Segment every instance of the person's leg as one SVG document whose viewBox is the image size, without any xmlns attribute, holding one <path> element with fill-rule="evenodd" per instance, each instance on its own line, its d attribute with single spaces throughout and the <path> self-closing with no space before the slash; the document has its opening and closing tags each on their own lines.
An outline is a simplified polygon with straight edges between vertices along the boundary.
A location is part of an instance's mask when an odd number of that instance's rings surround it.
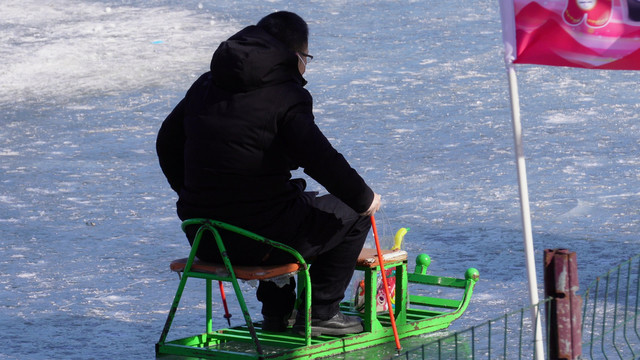
<svg viewBox="0 0 640 360">
<path fill-rule="evenodd" d="M 312 285 L 312 331 L 315 335 L 321 333 L 338 335 L 363 331 L 360 318 L 346 316 L 339 312 L 339 305 L 347 289 L 355 269 L 355 265 L 371 226 L 370 218 L 358 214 L 333 195 L 316 197 L 314 193 L 306 193 L 297 206 L 296 212 L 306 214 L 294 226 L 285 227 L 278 223 L 279 229 L 272 229 L 273 239 L 284 242 L 293 247 L 306 259 L 311 262 L 310 273 Z M 288 262 L 293 259 L 281 252 L 273 251 L 266 262 L 274 264 Z M 263 303 L 263 313 L 273 308 L 270 302 L 280 302 L 278 295 L 271 293 L 267 296 L 260 296 Z M 303 315 L 299 312 L 296 327 L 299 332 L 304 325 L 301 321 Z M 296 236 L 291 237 L 292 228 Z"/>
<path fill-rule="evenodd" d="M 339 311 L 339 303 L 343 299 L 355 269 L 356 261 L 365 241 L 371 226 L 370 219 L 358 214 L 333 195 L 325 195 L 325 196 L 309 198 L 309 204 L 315 208 L 313 214 L 307 221 L 306 226 L 308 237 L 295 244 L 296 249 L 306 258 L 313 258 L 310 273 L 312 285 L 312 315 L 313 319 L 326 320 L 332 318 Z"/>
<path fill-rule="evenodd" d="M 307 198 L 314 210 L 305 223 L 306 236 L 302 237 L 294 246 L 306 259 L 312 258 L 310 272 L 312 287 L 311 330 L 313 337 L 323 334 L 332 335 L 341 335 L 361 332 L 363 328 L 362 321 L 358 316 L 347 316 L 339 311 L 339 305 L 349 284 L 355 268 L 356 261 L 365 241 L 371 225 L 370 219 L 358 214 L 334 196 L 328 195 L 320 197 L 311 196 Z M 304 332 L 304 318 L 302 313 L 298 313 L 294 329 L 300 333 Z"/>
<path fill-rule="evenodd" d="M 258 289 L 256 293 L 257 299 L 263 303 L 262 310 L 263 320 L 263 330 L 272 331 L 285 331 L 288 325 L 288 321 L 291 316 L 295 303 L 296 298 L 295 285 L 295 281 L 292 276 L 289 283 L 282 286 L 271 281 L 260 281 Z"/>
</svg>

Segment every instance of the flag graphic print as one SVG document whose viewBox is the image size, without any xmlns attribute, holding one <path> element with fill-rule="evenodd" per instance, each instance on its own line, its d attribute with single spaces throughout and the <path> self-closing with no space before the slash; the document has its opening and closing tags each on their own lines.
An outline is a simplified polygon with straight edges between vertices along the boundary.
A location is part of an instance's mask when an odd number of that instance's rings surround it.
<svg viewBox="0 0 640 360">
<path fill-rule="evenodd" d="M 504 18 L 510 14 L 503 12 L 503 31 L 515 31 L 515 34 L 505 34 L 505 42 L 512 38 L 515 44 L 506 44 L 512 47 L 514 63 L 577 67 L 595 69 L 640 70 L 640 0 L 554 0 L 542 1 L 528 0 L 501 0 L 514 2 L 510 6 L 514 20 Z M 505 22 L 515 20 L 515 28 L 505 27 Z"/>
</svg>

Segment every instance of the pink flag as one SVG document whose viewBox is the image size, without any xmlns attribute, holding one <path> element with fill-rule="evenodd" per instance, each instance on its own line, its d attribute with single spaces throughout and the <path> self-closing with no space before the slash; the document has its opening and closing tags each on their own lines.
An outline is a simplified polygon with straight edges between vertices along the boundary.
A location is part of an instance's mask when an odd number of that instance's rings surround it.
<svg viewBox="0 0 640 360">
<path fill-rule="evenodd" d="M 599 69 L 640 70 L 640 0 L 501 0 L 502 9 L 503 33 L 508 57 L 515 63 L 522 63 Z"/>
</svg>

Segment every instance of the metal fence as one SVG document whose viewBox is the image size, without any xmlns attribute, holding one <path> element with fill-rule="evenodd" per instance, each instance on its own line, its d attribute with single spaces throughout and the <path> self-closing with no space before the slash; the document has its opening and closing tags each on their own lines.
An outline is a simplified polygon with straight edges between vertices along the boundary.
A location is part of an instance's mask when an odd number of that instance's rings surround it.
<svg viewBox="0 0 640 360">
<path fill-rule="evenodd" d="M 640 359 L 640 326 L 639 322 L 640 294 L 640 254 L 622 263 L 596 279 L 581 296 L 583 300 L 582 317 L 582 359 Z M 555 299 L 548 298 L 533 306 L 520 309 L 484 323 L 431 341 L 393 357 L 393 359 L 509 359 L 536 359 L 534 339 L 536 319 L 532 319 L 531 312 L 532 307 L 541 320 L 543 331 L 543 340 L 546 345 L 549 334 L 546 324 L 550 321 L 544 310 L 545 304 Z"/>
<path fill-rule="evenodd" d="M 551 301 L 550 297 L 535 305 L 512 312 L 476 326 L 434 340 L 396 356 L 392 359 L 510 359 L 530 359 L 535 358 L 535 349 L 533 338 L 537 321 L 530 316 L 534 307 L 536 316 L 540 318 L 544 330 L 547 321 L 542 310 L 546 302 Z M 549 335 L 543 331 L 543 339 Z"/>
<path fill-rule="evenodd" d="M 622 263 L 596 279 L 583 294 L 582 332 L 583 336 L 582 350 L 583 358 L 590 359 L 640 359 L 639 306 L 640 283 L 639 279 L 640 269 L 640 254 Z"/>
</svg>

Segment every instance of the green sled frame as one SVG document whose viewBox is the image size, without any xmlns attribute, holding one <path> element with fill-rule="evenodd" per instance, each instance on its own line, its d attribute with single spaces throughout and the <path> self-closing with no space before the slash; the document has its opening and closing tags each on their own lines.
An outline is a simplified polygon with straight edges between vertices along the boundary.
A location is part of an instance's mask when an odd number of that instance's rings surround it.
<svg viewBox="0 0 640 360">
<path fill-rule="evenodd" d="M 363 319 L 364 329 L 362 333 L 337 336 L 323 335 L 311 337 L 310 321 L 311 285 L 308 271 L 309 265 L 297 251 L 286 245 L 263 237 L 232 225 L 209 219 L 190 219 L 183 222 L 182 228 L 192 225 L 199 226 L 189 257 L 181 260 L 181 267 L 171 269 L 181 274 L 180 282 L 160 338 L 156 345 L 156 356 L 173 355 L 184 357 L 212 359 L 307 359 L 320 358 L 388 343 L 395 340 L 389 312 L 376 312 L 377 283 L 381 267 L 377 261 L 372 264 L 358 264 L 356 270 L 364 272 L 364 312 L 355 310 L 352 303 L 342 302 L 341 309 L 345 314 L 359 316 Z M 219 230 L 231 231 L 289 253 L 298 261 L 276 275 L 291 276 L 296 274 L 298 279 L 298 311 L 304 311 L 306 323 L 304 336 L 289 329 L 285 332 L 269 332 L 261 329 L 261 322 L 253 322 L 239 284 L 239 280 L 265 279 L 264 271 L 253 269 L 254 276 L 243 275 L 238 266 L 233 267 L 228 257 Z M 476 283 L 479 279 L 479 272 L 474 268 L 467 269 L 463 279 L 428 275 L 427 270 L 431 260 L 425 253 L 417 256 L 415 269 L 411 274 L 407 270 L 406 252 L 399 259 L 384 261 L 385 270 L 395 268 L 396 284 L 394 314 L 399 339 L 433 332 L 447 328 L 455 320 L 461 316 L 468 306 Z M 205 332 L 184 338 L 166 341 L 188 278 L 198 278 L 206 280 Z M 231 282 L 246 324 L 214 330 L 212 316 L 212 295 L 213 281 Z M 218 264 L 215 271 L 199 265 L 195 253 L 205 231 L 211 232 L 221 253 L 224 264 Z M 414 292 L 423 293 L 422 287 L 441 287 L 459 289 L 462 294 L 461 298 L 454 299 L 408 294 L 409 284 Z M 306 304 L 306 308 L 301 309 L 299 304 Z"/>
</svg>

